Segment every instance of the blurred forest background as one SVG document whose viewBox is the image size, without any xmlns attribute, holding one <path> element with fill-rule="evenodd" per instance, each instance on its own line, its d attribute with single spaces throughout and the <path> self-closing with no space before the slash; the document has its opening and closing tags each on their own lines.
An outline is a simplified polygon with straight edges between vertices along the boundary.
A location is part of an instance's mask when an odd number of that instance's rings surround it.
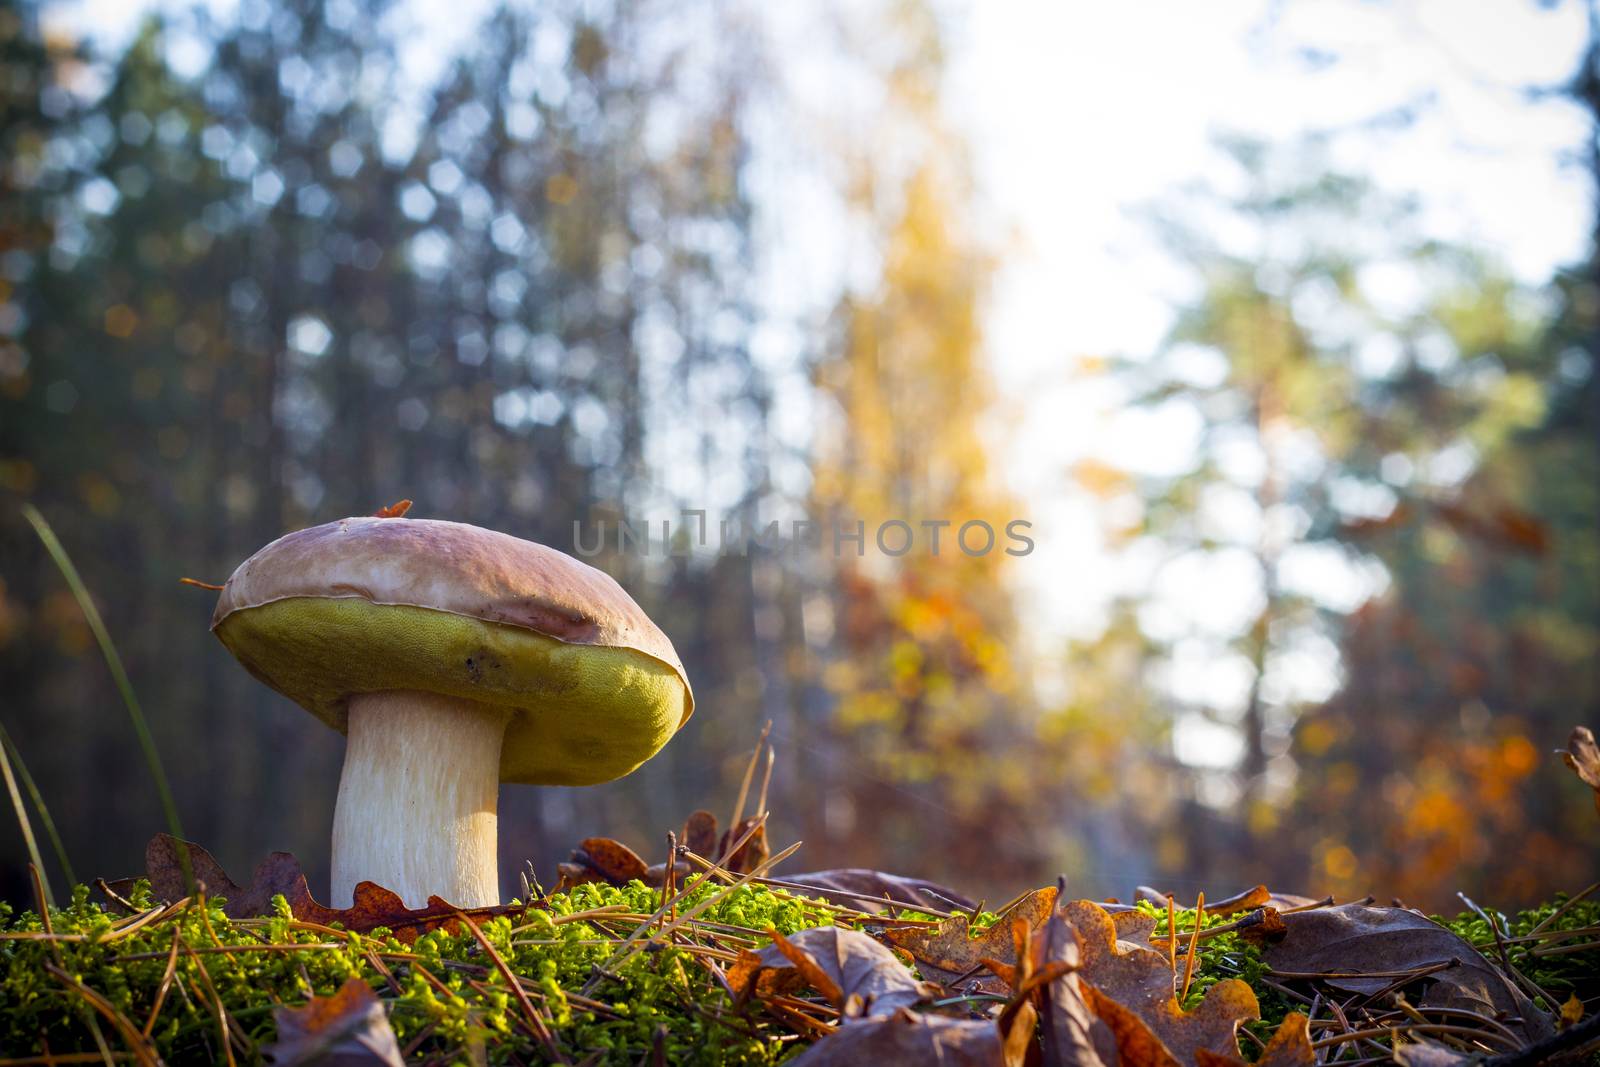
<svg viewBox="0 0 1600 1067">
<path fill-rule="evenodd" d="M 564 0 L 496 9 L 433 84 L 414 84 L 387 0 L 241 0 L 236 10 L 152 15 L 123 50 L 55 30 L 36 4 L 0 0 L 0 716 L 41 789 L 81 877 L 132 873 L 163 816 L 132 732 L 78 609 L 18 510 L 30 501 L 52 522 L 92 588 L 152 721 L 186 828 L 240 877 L 269 849 L 293 850 L 322 887 L 343 741 L 247 676 L 206 632 L 213 596 L 177 583 L 183 574 L 214 581 L 279 533 L 413 497 L 416 516 L 465 520 L 571 550 L 574 519 L 678 519 L 681 507 L 749 521 L 1030 518 L 1013 484 L 984 313 L 1006 243 L 993 239 L 947 90 L 950 23 L 918 0 L 840 7 L 807 44 L 860 114 L 794 114 L 771 35 L 750 6 Z M 1082 381 L 1114 382 L 1129 405 L 1199 426 L 1186 468 L 1153 476 L 1108 459 L 1060 461 L 1056 477 L 1119 551 L 1242 575 L 1223 627 L 1196 633 L 1135 592 L 1111 601 L 1094 637 L 1064 636 L 1045 652 L 1029 603 L 1076 596 L 1071 578 L 1006 555 L 825 553 L 599 557 L 670 634 L 691 672 L 700 708 L 682 735 L 630 779 L 582 791 L 506 787 L 501 851 L 547 872 L 585 835 L 614 835 L 655 859 L 665 832 L 696 806 L 726 814 L 762 721 L 775 723 L 774 838 L 806 841 L 796 869 L 859 865 L 939 879 L 995 900 L 1064 872 L 1082 892 L 1127 897 L 1136 881 L 1223 893 L 1253 882 L 1451 908 L 1455 889 L 1509 905 L 1592 879 L 1600 849 L 1590 804 L 1550 754 L 1576 722 L 1600 726 L 1600 267 L 1593 255 L 1532 286 L 1480 249 L 1442 242 L 1414 223 L 1420 206 L 1345 170 L 1314 133 L 1287 143 L 1223 136 L 1216 182 L 1187 185 L 1151 206 L 1149 223 L 1186 280 L 1166 341 L 1153 351 L 1052 354 Z M 772 265 L 774 143 L 805 156 L 854 253 L 825 298 L 797 310 Z M 1600 180 L 1600 38 L 1565 82 L 1525 87 L 1580 111 L 1590 127 L 1568 164 Z M 1197 662 L 1233 671 L 1235 698 L 1174 691 L 1170 677 Z M 1289 578 L 1308 554 L 1336 561 L 1337 595 L 1318 599 Z M 7 817 L 0 832 L 0 889 L 23 896 L 21 839 Z M 1230 737 L 1224 761 L 1192 758 L 1183 723 Z M 1337 663 L 1336 685 L 1309 692 L 1295 680 L 1320 648 Z"/>
</svg>

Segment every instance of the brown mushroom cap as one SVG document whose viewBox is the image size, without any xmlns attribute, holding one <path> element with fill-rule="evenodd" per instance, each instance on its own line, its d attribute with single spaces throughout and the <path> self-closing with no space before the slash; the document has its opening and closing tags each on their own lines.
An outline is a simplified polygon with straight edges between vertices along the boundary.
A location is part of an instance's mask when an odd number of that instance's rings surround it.
<svg viewBox="0 0 1600 1067">
<path fill-rule="evenodd" d="M 670 641 L 610 576 L 564 553 L 508 535 L 449 521 L 362 517 L 345 519 L 285 535 L 260 550 L 233 573 L 220 595 L 211 625 L 221 642 L 257 677 L 344 733 L 348 699 L 353 693 L 416 689 L 475 701 L 509 711 L 500 770 L 502 781 L 578 785 L 607 781 L 627 773 L 654 755 L 693 713 L 693 699 L 685 671 Z"/>
</svg>

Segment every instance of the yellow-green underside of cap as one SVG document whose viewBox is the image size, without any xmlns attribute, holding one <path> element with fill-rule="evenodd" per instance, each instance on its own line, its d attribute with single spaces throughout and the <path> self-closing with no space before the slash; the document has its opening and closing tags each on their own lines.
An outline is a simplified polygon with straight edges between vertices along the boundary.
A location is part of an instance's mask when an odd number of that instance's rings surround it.
<svg viewBox="0 0 1600 1067">
<path fill-rule="evenodd" d="M 417 689 L 476 701 L 512 710 L 502 751 L 501 779 L 510 782 L 587 785 L 622 777 L 653 756 L 674 735 L 690 708 L 687 688 L 673 667 L 631 649 L 563 643 L 530 630 L 422 607 L 377 604 L 362 598 L 294 597 L 231 612 L 214 629 L 220 639 L 253 674 L 343 733 L 346 727 L 348 697 L 354 693 Z"/>
</svg>

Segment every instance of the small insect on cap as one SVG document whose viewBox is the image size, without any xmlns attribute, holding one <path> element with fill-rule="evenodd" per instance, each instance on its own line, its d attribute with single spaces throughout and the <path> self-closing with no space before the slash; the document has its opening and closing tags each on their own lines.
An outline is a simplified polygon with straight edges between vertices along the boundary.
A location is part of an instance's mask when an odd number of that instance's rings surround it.
<svg viewBox="0 0 1600 1067">
<path fill-rule="evenodd" d="M 669 639 L 610 576 L 562 552 L 504 534 L 450 521 L 360 516 L 286 534 L 239 565 L 224 587 L 213 615 L 211 630 L 253 675 L 344 733 L 351 696 L 389 691 L 431 693 L 501 709 L 507 716 L 498 776 L 505 782 L 574 785 L 596 784 L 625 775 L 657 753 L 693 712 L 693 696 L 682 664 Z"/>
</svg>

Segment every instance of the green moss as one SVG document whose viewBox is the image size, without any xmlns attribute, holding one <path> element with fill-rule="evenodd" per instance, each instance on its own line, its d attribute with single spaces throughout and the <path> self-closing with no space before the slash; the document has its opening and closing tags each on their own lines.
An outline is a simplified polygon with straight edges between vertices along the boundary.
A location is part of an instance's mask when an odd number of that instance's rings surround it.
<svg viewBox="0 0 1600 1067">
<path fill-rule="evenodd" d="M 1239 936 L 1236 931 L 1212 936 L 1200 942 L 1188 995 L 1182 1003 L 1186 1011 L 1195 1008 L 1213 986 L 1224 979 L 1233 978 L 1245 981 L 1255 993 L 1260 1007 L 1261 1020 L 1245 1025 L 1264 1040 L 1268 1039 L 1288 1013 L 1303 1008 L 1264 981 L 1269 971 L 1259 947 Z M 1139 910 L 1157 919 L 1154 935 L 1163 940 L 1167 932 L 1167 914 L 1165 909 L 1143 901 L 1138 904 Z M 1186 937 L 1194 930 L 1194 909 L 1177 909 L 1176 918 L 1180 947 L 1186 945 Z M 1209 914 L 1204 917 L 1203 930 L 1237 921 L 1238 915 L 1218 916 Z M 1180 955 L 1179 968 L 1184 965 Z"/>
<path fill-rule="evenodd" d="M 1567 937 L 1548 937 L 1553 932 L 1600 929 L 1600 900 L 1586 899 L 1573 905 L 1552 921 L 1548 920 L 1571 899 L 1568 894 L 1559 894 L 1553 900 L 1519 912 L 1500 925 L 1508 959 L 1513 967 L 1547 993 L 1554 1003 L 1538 997 L 1539 1006 L 1554 1012 L 1574 993 L 1588 1002 L 1600 995 L 1600 951 L 1594 948 L 1557 955 L 1533 955 L 1535 949 L 1547 952 L 1556 948 L 1575 948 L 1600 942 L 1600 935 L 1590 933 Z M 1464 912 L 1450 920 L 1436 915 L 1434 919 L 1477 947 L 1489 959 L 1499 964 L 1501 958 L 1494 931 L 1474 912 Z M 1540 941 L 1520 941 L 1542 925 Z"/>
<path fill-rule="evenodd" d="M 119 937 L 114 927 L 125 919 L 107 913 L 79 886 L 69 905 L 51 913 L 53 931 L 82 940 L 0 939 L 0 1047 L 9 1056 L 55 1054 L 96 1051 L 87 1001 L 45 967 L 57 966 L 103 997 L 137 1029 L 150 1019 L 174 941 L 180 946 L 173 982 L 150 1033 L 163 1060 L 176 1065 L 221 1062 L 217 1000 L 244 1041 L 235 1058 L 242 1064 L 261 1062 L 260 1049 L 274 1040 L 274 1006 L 302 1006 L 310 995 L 330 995 L 353 975 L 369 983 L 383 999 L 400 1043 L 416 1061 L 467 1062 L 478 1047 L 491 1063 L 539 1061 L 539 1045 L 521 1023 L 521 1005 L 469 933 L 433 932 L 406 947 L 383 932 L 331 934 L 294 922 L 281 899 L 275 918 L 229 921 L 215 898 Z M 614 956 L 616 943 L 659 906 L 659 891 L 634 882 L 622 889 L 590 884 L 550 897 L 515 926 L 507 917 L 483 922 L 481 929 L 551 1019 L 552 1030 L 569 1059 L 621 1064 L 647 1061 L 661 1032 L 668 1062 L 676 1064 L 777 1064 L 799 1047 L 788 1030 L 761 1012 L 741 1013 L 716 978 L 686 947 L 658 947 L 636 954 L 595 985 L 587 1001 L 580 992 Z M 768 925 L 787 933 L 830 922 L 836 913 L 812 900 L 748 885 L 730 893 L 699 916 L 701 944 L 721 935 L 723 951 L 765 943 Z M 1240 977 L 1256 991 L 1263 1018 L 1250 1027 L 1265 1040 L 1295 1004 L 1264 982 L 1267 969 L 1257 948 L 1230 931 L 1203 940 L 1185 1008 L 1193 1008 L 1219 980 Z M 1531 956 L 1529 944 L 1512 944 L 1511 962 L 1560 1001 L 1573 993 L 1593 998 L 1600 975 L 1593 949 L 1565 956 Z M 1544 928 L 1577 931 L 1600 926 L 1600 902 L 1582 902 Z M 1473 914 L 1444 923 L 1494 956 L 1494 934 Z M 0 906 L 0 932 L 10 935 L 42 931 L 40 916 Z M 1564 902 L 1561 898 L 1511 918 L 1510 936 L 1526 936 Z M 620 906 L 624 916 L 563 921 L 567 917 Z M 1193 911 L 1177 913 L 1180 939 L 1193 927 Z M 1165 937 L 1165 910 L 1142 905 Z M 113 1048 L 119 1043 L 114 1028 L 102 1018 L 97 1025 Z M 688 907 L 715 891 L 708 885 L 689 898 Z M 133 903 L 148 908 L 148 891 L 141 888 Z M 1235 918 L 1206 916 L 1207 929 Z M 983 914 L 974 929 L 992 924 L 994 915 Z M 1595 938 L 1580 934 L 1569 943 L 1586 944 Z"/>
<path fill-rule="evenodd" d="M 181 946 L 173 983 L 150 1034 L 164 1060 L 173 1064 L 222 1062 L 216 999 L 253 1049 L 235 1055 L 244 1063 L 260 1061 L 259 1048 L 274 1040 L 274 1005 L 302 1006 L 311 994 L 330 995 L 352 975 L 369 982 L 384 1000 L 402 1048 L 421 1040 L 412 1055 L 450 1062 L 482 1043 L 491 1064 L 537 1058 L 538 1044 L 520 1023 L 521 1009 L 503 977 L 490 965 L 470 932 L 426 934 L 409 947 L 380 932 L 332 936 L 294 923 L 282 902 L 275 919 L 229 921 L 215 898 L 123 937 L 110 937 L 115 919 L 78 888 L 70 905 L 51 914 L 54 933 L 84 937 L 82 941 L 0 940 L 0 1046 L 11 1056 L 51 1053 L 95 1051 L 86 1001 L 45 968 L 55 964 L 104 997 L 138 1029 L 150 1018 L 175 936 Z M 659 892 L 635 882 L 625 888 L 586 885 L 548 898 L 548 909 L 532 911 L 517 931 L 505 916 L 484 922 L 480 928 L 518 976 L 534 979 L 560 1045 L 574 1061 L 598 1053 L 605 1063 L 634 1063 L 654 1047 L 657 1030 L 664 1030 L 668 1063 L 767 1064 L 779 1062 L 794 1048 L 785 1031 L 756 1015 L 741 1019 L 718 981 L 684 948 L 660 948 L 638 953 L 593 989 L 598 1009 L 577 995 L 638 920 L 560 922 L 561 917 L 617 905 L 647 915 L 659 906 Z M 698 916 L 702 921 L 738 928 L 762 944 L 768 924 L 786 933 L 828 922 L 832 913 L 811 901 L 762 887 L 741 887 Z M 42 931 L 38 915 L 0 910 L 0 925 L 7 934 Z M 372 962 L 374 952 L 392 972 L 398 993 Z M 99 1027 L 116 1046 L 115 1029 L 102 1019 Z M 708 886 L 689 898 L 691 905 L 714 891 Z M 148 906 L 146 891 L 134 903 Z"/>
</svg>

